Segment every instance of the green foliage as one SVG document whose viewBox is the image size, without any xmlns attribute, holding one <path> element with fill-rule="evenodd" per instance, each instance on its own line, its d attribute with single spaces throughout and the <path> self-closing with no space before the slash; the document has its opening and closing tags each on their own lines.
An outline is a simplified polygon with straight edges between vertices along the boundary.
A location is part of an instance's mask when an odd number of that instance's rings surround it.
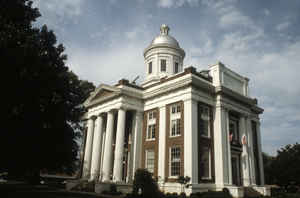
<svg viewBox="0 0 300 198">
<path fill-rule="evenodd" d="M 80 122 L 80 118 L 86 110 L 81 105 L 94 87 L 90 82 L 79 80 L 77 76 L 69 70 L 65 63 L 67 57 L 64 53 L 64 48 L 62 44 L 57 44 L 55 34 L 44 25 L 42 28 L 35 28 L 31 25 L 40 15 L 38 9 L 32 7 L 32 2 L 28 0 L 0 0 L 0 58 L 4 73 L 3 78 L 5 82 L 3 92 L 5 94 L 2 112 L 7 117 L 1 129 L 0 137 L 1 141 L 0 148 L 1 161 L 0 165 L 0 169 L 8 170 L 9 174 L 22 175 L 35 175 L 42 169 L 46 169 L 50 171 L 57 171 L 71 174 L 75 171 L 76 165 L 78 146 L 76 140 L 80 135 L 82 128 Z"/>
<path fill-rule="evenodd" d="M 273 165 L 275 158 L 275 157 L 270 156 L 267 154 L 263 152 L 262 154 L 263 158 L 264 170 L 265 178 L 265 182 L 266 184 L 270 184 L 270 185 L 275 183 L 275 176 L 276 172 L 275 174 L 273 167 L 275 165 Z"/>
<path fill-rule="evenodd" d="M 263 156 L 264 160 L 264 164 L 266 183 L 269 184 L 276 184 L 282 187 L 287 191 L 293 191 L 293 186 L 300 186 L 300 165 L 299 167 L 300 161 L 300 144 L 296 143 L 297 144 L 290 145 L 290 144 L 279 150 L 276 157 L 271 157 L 264 154 Z"/>
<path fill-rule="evenodd" d="M 161 194 L 158 188 L 157 182 L 152 178 L 152 174 L 145 169 L 137 169 L 135 173 L 133 184 L 133 190 L 132 194 L 135 196 L 139 196 L 139 190 L 141 193 L 140 197 L 151 198 L 155 198 L 160 196 Z"/>
<path fill-rule="evenodd" d="M 187 184 L 190 180 L 190 177 L 186 176 L 187 177 L 181 176 L 180 175 L 177 179 L 177 182 L 181 184 L 181 192 L 185 191 L 184 190 L 184 187 L 188 187 Z"/>
</svg>

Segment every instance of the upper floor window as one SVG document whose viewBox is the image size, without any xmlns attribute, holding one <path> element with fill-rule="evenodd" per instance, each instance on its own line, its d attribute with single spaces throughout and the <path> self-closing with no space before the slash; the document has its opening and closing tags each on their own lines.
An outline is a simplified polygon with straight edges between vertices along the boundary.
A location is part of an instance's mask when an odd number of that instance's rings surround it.
<svg viewBox="0 0 300 198">
<path fill-rule="evenodd" d="M 148 120 L 151 120 L 156 118 L 156 112 L 154 111 L 152 111 L 148 113 Z"/>
<path fill-rule="evenodd" d="M 175 146 L 177 147 L 171 147 L 170 150 L 170 176 L 180 176 L 181 162 L 181 150 L 179 146 Z"/>
<path fill-rule="evenodd" d="M 146 139 L 149 140 L 154 140 L 155 138 L 155 124 L 150 124 L 152 125 L 148 125 L 147 134 L 147 135 Z"/>
<path fill-rule="evenodd" d="M 151 74 L 152 72 L 152 62 L 149 62 L 148 65 L 148 73 Z"/>
<path fill-rule="evenodd" d="M 180 123 L 181 119 L 173 119 L 175 120 L 171 120 L 171 136 L 176 136 L 180 135 L 181 131 L 180 133 L 180 126 L 181 128 Z"/>
<path fill-rule="evenodd" d="M 180 136 L 181 134 L 181 104 L 175 104 L 171 106 L 170 107 L 170 135 L 171 137 L 176 136 Z"/>
<path fill-rule="evenodd" d="M 172 105 L 171 108 L 171 113 L 174 114 L 182 112 L 181 111 L 181 109 L 180 104 L 175 104 L 177 105 Z"/>
<path fill-rule="evenodd" d="M 206 137 L 210 137 L 210 114 L 209 107 L 204 105 L 199 105 L 199 122 L 198 120 L 199 126 L 199 131 L 201 135 Z"/>
<path fill-rule="evenodd" d="M 238 126 L 239 128 L 238 120 L 237 118 L 230 116 L 229 119 L 229 135 L 230 141 L 238 141 L 239 139 L 239 133 Z"/>
<path fill-rule="evenodd" d="M 166 60 L 165 59 L 162 59 L 160 60 L 161 72 L 166 72 Z"/>
<path fill-rule="evenodd" d="M 146 133 L 146 140 L 153 140 L 155 139 L 156 131 L 156 112 L 155 110 L 153 111 L 148 112 L 147 130 Z"/>
<path fill-rule="evenodd" d="M 179 72 L 179 66 L 178 62 L 175 62 L 174 68 L 174 72 L 175 74 Z"/>
</svg>

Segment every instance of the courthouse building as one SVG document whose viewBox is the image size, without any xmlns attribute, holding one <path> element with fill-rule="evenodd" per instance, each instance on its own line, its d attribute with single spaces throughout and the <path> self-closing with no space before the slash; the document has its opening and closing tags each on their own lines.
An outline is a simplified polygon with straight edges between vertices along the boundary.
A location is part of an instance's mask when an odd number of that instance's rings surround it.
<svg viewBox="0 0 300 198">
<path fill-rule="evenodd" d="M 120 80 L 116 85 L 109 85 L 101 84 L 89 97 L 84 104 L 88 110 L 85 117 L 87 127 L 84 147 L 82 179 L 95 180 L 97 184 L 113 183 L 130 186 L 133 180 L 135 169 L 144 168 L 151 172 L 158 182 L 160 189 L 165 192 L 180 192 L 181 188 L 176 179 L 180 176 L 190 176 L 189 187 L 184 189 L 186 193 L 211 190 L 221 190 L 226 186 L 235 197 L 242 197 L 246 189 L 250 188 L 267 195 L 269 190 L 264 185 L 264 176 L 262 155 L 260 121 L 259 116 L 264 110 L 257 105 L 257 100 L 249 95 L 248 83 L 249 79 L 233 71 L 220 62 L 213 65 L 208 66 L 207 70 L 198 71 L 193 67 L 184 67 L 185 52 L 180 46 L 176 39 L 169 35 L 169 27 L 163 24 L 160 28 L 160 33 L 143 52 L 146 75 L 143 83 L 139 85 L 124 79 Z"/>
</svg>

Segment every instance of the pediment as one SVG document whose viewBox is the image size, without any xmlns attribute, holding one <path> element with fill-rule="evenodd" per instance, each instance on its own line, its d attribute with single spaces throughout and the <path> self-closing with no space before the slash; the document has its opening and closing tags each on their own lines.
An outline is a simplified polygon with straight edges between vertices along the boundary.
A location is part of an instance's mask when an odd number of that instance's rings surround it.
<svg viewBox="0 0 300 198">
<path fill-rule="evenodd" d="M 112 95 L 114 92 L 110 90 L 104 89 L 100 91 L 89 101 L 92 101 L 105 97 Z"/>
<path fill-rule="evenodd" d="M 97 88 L 96 89 L 85 102 L 84 105 L 87 106 L 91 105 L 95 103 L 97 103 L 102 100 L 109 98 L 112 96 L 114 96 L 121 92 L 120 91 L 118 88 L 111 86 L 102 84 Z"/>
</svg>

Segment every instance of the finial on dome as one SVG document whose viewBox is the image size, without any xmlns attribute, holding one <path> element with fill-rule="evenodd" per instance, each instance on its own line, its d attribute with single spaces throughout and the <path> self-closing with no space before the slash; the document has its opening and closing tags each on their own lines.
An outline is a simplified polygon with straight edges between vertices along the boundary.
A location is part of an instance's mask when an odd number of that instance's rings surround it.
<svg viewBox="0 0 300 198">
<path fill-rule="evenodd" d="M 168 35 L 168 33 L 170 29 L 166 24 L 162 24 L 160 28 L 160 34 L 163 35 Z"/>
</svg>

